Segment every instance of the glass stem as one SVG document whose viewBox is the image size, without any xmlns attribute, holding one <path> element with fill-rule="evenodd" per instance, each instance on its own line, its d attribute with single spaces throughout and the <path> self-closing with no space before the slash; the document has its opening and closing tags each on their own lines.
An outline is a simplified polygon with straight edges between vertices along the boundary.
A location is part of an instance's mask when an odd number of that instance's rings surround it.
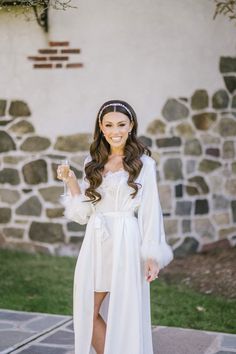
<svg viewBox="0 0 236 354">
<path fill-rule="evenodd" d="M 67 193 L 67 185 L 65 181 L 63 181 L 64 191 L 63 195 L 64 194 L 66 197 Z"/>
</svg>

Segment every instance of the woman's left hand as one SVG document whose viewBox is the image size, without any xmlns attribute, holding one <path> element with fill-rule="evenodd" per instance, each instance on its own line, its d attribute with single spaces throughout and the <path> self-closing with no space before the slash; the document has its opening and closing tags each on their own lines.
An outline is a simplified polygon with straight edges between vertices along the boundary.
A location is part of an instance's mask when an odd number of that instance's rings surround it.
<svg viewBox="0 0 236 354">
<path fill-rule="evenodd" d="M 157 278 L 158 278 L 158 274 L 160 270 L 159 264 L 154 260 L 153 259 L 149 259 L 145 261 L 145 266 L 144 264 L 145 270 L 145 276 L 147 281 L 150 282 L 151 282 Z"/>
</svg>

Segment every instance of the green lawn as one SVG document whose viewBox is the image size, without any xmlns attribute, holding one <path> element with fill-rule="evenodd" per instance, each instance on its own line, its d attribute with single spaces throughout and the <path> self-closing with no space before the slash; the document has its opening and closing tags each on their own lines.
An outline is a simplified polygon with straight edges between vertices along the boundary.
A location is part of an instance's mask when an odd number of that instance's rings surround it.
<svg viewBox="0 0 236 354">
<path fill-rule="evenodd" d="M 45 312 L 57 314 L 72 314 L 72 293 L 73 275 L 76 259 L 68 257 L 54 257 L 46 255 L 33 255 L 21 252 L 16 252 L 4 250 L 0 250 L 0 308 L 13 309 L 25 311 Z"/>
<path fill-rule="evenodd" d="M 160 280 L 158 284 L 157 282 L 152 283 L 151 290 L 152 322 L 154 324 L 168 326 L 183 327 L 213 331 L 236 333 L 236 299 L 232 300 L 221 297 L 217 297 L 211 294 L 208 295 L 197 292 L 182 285 L 168 285 L 163 281 Z"/>
<path fill-rule="evenodd" d="M 65 257 L 55 257 L 44 255 L 32 255 L 20 252 L 16 252 L 4 250 L 0 250 L 0 308 L 12 309 L 25 311 L 42 312 L 71 315 L 72 313 L 72 294 L 73 276 L 76 260 L 75 258 Z M 151 290 L 152 324 L 158 325 L 184 327 L 232 333 L 236 333 L 236 300 L 229 300 L 224 298 L 216 297 L 211 294 L 207 295 L 201 294 L 188 288 L 184 285 L 168 285 L 162 278 L 152 283 Z M 197 307 L 203 308 L 203 311 L 197 310 Z"/>
</svg>

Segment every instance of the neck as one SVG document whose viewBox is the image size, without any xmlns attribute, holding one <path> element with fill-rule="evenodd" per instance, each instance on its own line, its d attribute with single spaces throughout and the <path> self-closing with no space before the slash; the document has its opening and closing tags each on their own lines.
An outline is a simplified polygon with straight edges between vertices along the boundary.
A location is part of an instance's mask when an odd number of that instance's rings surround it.
<svg viewBox="0 0 236 354">
<path fill-rule="evenodd" d="M 116 148 L 118 149 L 114 148 L 111 148 L 110 153 L 110 155 L 116 156 L 114 155 L 119 156 L 124 156 L 124 149 L 122 148 Z"/>
</svg>

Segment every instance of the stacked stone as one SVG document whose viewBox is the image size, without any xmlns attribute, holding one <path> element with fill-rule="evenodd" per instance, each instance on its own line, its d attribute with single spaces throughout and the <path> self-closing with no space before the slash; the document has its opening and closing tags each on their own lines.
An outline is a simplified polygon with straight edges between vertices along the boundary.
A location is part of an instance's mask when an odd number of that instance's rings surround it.
<svg viewBox="0 0 236 354">
<path fill-rule="evenodd" d="M 236 126 L 236 94 L 234 94 L 236 87 L 236 58 L 221 58 L 220 65 L 221 73 L 232 71 L 230 75 L 224 77 L 226 89 L 219 89 L 210 97 L 205 89 L 196 90 L 190 98 L 168 99 L 163 108 L 161 118 L 150 123 L 147 130 L 147 135 L 142 137 L 143 141 L 152 149 L 154 157 L 157 161 L 159 166 L 158 171 L 160 198 L 165 216 L 165 227 L 169 243 L 173 245 L 176 256 L 181 256 L 198 251 L 205 251 L 214 247 L 227 247 L 235 245 L 236 241 L 236 164 L 235 160 Z"/>
<path fill-rule="evenodd" d="M 139 137 L 151 150 L 158 164 L 157 175 L 161 202 L 164 214 L 165 228 L 168 242 L 172 245 L 176 256 L 180 256 L 217 247 L 225 247 L 234 246 L 236 242 L 236 164 L 235 160 L 236 128 L 236 58 L 223 57 L 220 61 L 220 68 L 226 88 L 219 89 L 211 97 L 205 89 L 196 90 L 190 98 L 181 97 L 168 99 L 164 105 L 161 117 L 150 123 L 147 129 L 147 135 Z M 67 157 L 78 179 L 82 179 L 82 166 L 92 140 L 92 134 L 78 134 L 58 137 L 55 143 L 44 137 L 37 135 L 30 120 L 31 112 L 25 102 L 0 100 L 0 247 L 16 248 L 34 252 L 42 252 L 61 255 L 73 255 L 78 253 L 84 231 L 84 226 L 65 220 L 59 198 L 63 191 L 62 182 L 56 179 L 57 162 Z"/>
<path fill-rule="evenodd" d="M 57 164 L 66 157 L 70 160 L 71 166 L 78 179 L 82 179 L 82 166 L 91 142 L 91 134 L 76 134 L 71 136 L 59 137 L 54 144 L 47 138 L 37 135 L 30 119 L 31 113 L 27 104 L 22 101 L 12 101 L 0 100 L 0 247 L 21 249 L 32 252 L 41 252 L 60 255 L 69 254 L 77 254 L 81 243 L 81 238 L 84 233 L 84 227 L 74 222 L 69 222 L 63 218 L 63 208 L 59 200 L 60 196 L 63 192 L 62 182 L 57 179 L 56 174 Z"/>
</svg>

